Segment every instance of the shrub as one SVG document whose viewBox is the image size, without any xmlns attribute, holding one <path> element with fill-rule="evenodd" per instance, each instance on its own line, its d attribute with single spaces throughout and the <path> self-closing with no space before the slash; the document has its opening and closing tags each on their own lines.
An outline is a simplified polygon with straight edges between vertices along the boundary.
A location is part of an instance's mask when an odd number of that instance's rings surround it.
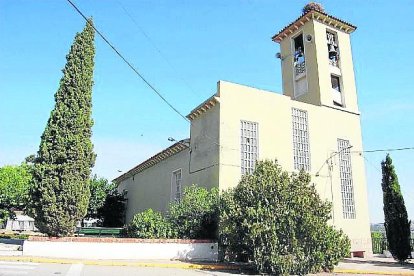
<svg viewBox="0 0 414 276">
<path fill-rule="evenodd" d="M 217 234 L 219 211 L 219 192 L 218 188 L 212 188 L 209 192 L 206 188 L 193 185 L 184 189 L 182 200 L 171 204 L 168 213 L 168 218 L 180 238 L 201 239 L 217 239 Z"/>
<path fill-rule="evenodd" d="M 253 174 L 244 176 L 237 187 L 222 194 L 220 228 L 221 242 L 225 247 L 224 253 L 229 260 L 251 261 L 255 269 L 261 273 L 266 273 L 279 275 L 298 274 L 302 275 L 323 270 L 331 270 L 342 257 L 349 256 L 350 246 L 349 239 L 341 232 L 326 224 L 330 218 L 331 204 L 321 200 L 314 186 L 310 184 L 310 176 L 303 172 L 290 175 L 281 169 L 277 162 L 264 161 L 256 163 L 256 168 Z"/>
<path fill-rule="evenodd" d="M 27 240 L 29 237 L 29 235 L 25 234 L 16 234 L 12 233 L 14 234 L 0 234 L 0 239 L 18 239 Z"/>
<path fill-rule="evenodd" d="M 125 227 L 123 232 L 123 236 L 134 238 L 145 238 L 149 239 L 166 238 L 171 238 L 176 236 L 176 235 L 172 228 L 170 223 L 164 218 L 162 214 L 151 209 L 147 209 L 146 211 L 139 213 L 135 215 L 130 223 Z"/>
</svg>

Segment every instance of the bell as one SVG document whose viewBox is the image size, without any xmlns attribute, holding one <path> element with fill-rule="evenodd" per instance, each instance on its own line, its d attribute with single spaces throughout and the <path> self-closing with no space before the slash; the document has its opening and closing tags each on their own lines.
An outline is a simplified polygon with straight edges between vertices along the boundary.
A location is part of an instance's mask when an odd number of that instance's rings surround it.
<svg viewBox="0 0 414 276">
<path fill-rule="evenodd" d="M 334 46 L 335 45 L 330 44 L 329 49 L 329 54 L 331 55 L 335 54 L 335 56 L 337 52 Z"/>
</svg>

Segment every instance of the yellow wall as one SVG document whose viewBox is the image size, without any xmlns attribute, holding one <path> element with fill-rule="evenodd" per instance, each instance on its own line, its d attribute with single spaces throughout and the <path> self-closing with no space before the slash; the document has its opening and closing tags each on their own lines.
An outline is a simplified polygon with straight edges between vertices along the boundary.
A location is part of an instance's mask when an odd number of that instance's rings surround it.
<svg viewBox="0 0 414 276">
<path fill-rule="evenodd" d="M 283 94 L 299 101 L 317 105 L 322 105 L 333 106 L 333 102 L 331 92 L 331 83 L 330 74 L 339 72 L 329 65 L 327 44 L 326 39 L 326 31 L 329 30 L 337 34 L 340 56 L 340 75 L 342 79 L 342 91 L 345 105 L 344 109 L 354 112 L 358 112 L 357 98 L 350 40 L 350 35 L 342 31 L 330 27 L 313 19 L 312 19 L 303 26 L 282 40 L 280 45 L 282 60 Z M 308 92 L 301 96 L 294 98 L 294 80 L 293 53 L 292 38 L 296 37 L 299 33 L 303 33 L 304 39 L 309 33 L 314 39 L 310 42 L 304 41 L 305 53 L 306 72 L 308 85 Z"/>
<path fill-rule="evenodd" d="M 364 163 L 363 158 L 357 154 L 352 154 L 352 171 L 356 212 L 356 219 L 343 219 L 338 161 L 338 157 L 332 158 L 334 164 L 331 179 L 328 175 L 328 168 L 324 163 L 330 155 L 338 150 L 337 138 L 349 140 L 353 151 L 362 151 L 362 142 L 359 115 L 328 107 L 322 107 L 291 100 L 289 97 L 274 93 L 231 83 L 220 81 L 219 85 L 220 101 L 220 143 L 222 147 L 220 151 L 220 189 L 225 189 L 236 186 L 241 177 L 240 138 L 240 120 L 257 122 L 259 126 L 259 159 L 277 159 L 280 165 L 287 171 L 293 171 L 292 111 L 292 107 L 307 111 L 308 116 L 312 182 L 314 182 L 321 197 L 334 202 L 334 218 L 332 222 L 338 227 L 343 229 L 353 241 L 353 250 L 365 249 L 363 250 L 371 253 L 371 248 Z M 319 178 L 314 175 L 322 167 Z M 331 194 L 331 180 L 332 178 L 332 192 Z"/>
<path fill-rule="evenodd" d="M 333 104 L 330 75 L 333 69 L 329 64 L 326 37 L 326 25 L 312 19 L 280 43 L 282 56 L 283 91 L 284 95 L 223 81 L 219 82 L 216 96 L 219 103 L 207 110 L 191 121 L 190 137 L 191 151 L 185 150 L 120 183 L 119 190 L 128 189 L 128 200 L 127 221 L 137 212 L 149 208 L 165 211 L 170 201 L 171 191 L 171 172 L 181 167 L 183 187 L 193 183 L 210 188 L 216 186 L 223 190 L 237 185 L 241 177 L 241 161 L 240 120 L 258 122 L 259 160 L 276 159 L 285 171 L 294 171 L 293 154 L 292 107 L 307 111 L 308 119 L 311 166 L 310 174 L 321 197 L 333 202 L 333 217 L 331 222 L 337 227 L 343 229 L 352 240 L 352 251 L 365 251 L 368 255 L 372 253 L 370 235 L 364 162 L 363 158 L 356 153 L 351 154 L 352 172 L 356 213 L 356 219 L 343 219 L 341 189 L 338 161 L 338 156 L 332 158 L 333 168 L 329 171 L 326 161 L 331 155 L 338 151 L 338 138 L 348 140 L 353 147 L 351 151 L 363 151 L 353 67 L 351 46 L 349 35 L 336 29 L 340 53 L 340 72 L 342 79 L 342 90 L 345 106 L 336 108 Z M 305 36 L 309 34 L 314 38 L 311 42 L 304 42 L 308 89 L 307 93 L 295 99 L 293 90 L 294 78 L 293 73 L 292 38 L 300 32 Z"/>
<path fill-rule="evenodd" d="M 219 170 L 218 161 L 219 157 L 218 150 L 219 125 L 216 123 L 219 119 L 219 106 L 215 106 L 199 117 L 193 120 L 191 128 L 191 146 L 193 149 L 190 156 L 189 149 L 184 150 L 135 175 L 130 177 L 119 183 L 118 188 L 119 191 L 128 190 L 127 198 L 128 198 L 126 217 L 128 223 L 136 213 L 143 211 L 149 208 L 163 212 L 167 211 L 171 196 L 171 184 L 172 172 L 178 169 L 182 169 L 182 188 L 195 184 L 209 188 L 218 187 L 218 174 Z"/>
</svg>

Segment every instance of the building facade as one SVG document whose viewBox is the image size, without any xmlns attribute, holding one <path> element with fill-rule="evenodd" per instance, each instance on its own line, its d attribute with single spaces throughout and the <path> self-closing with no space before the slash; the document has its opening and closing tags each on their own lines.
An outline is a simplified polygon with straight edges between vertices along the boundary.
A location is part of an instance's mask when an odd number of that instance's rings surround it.
<svg viewBox="0 0 414 276">
<path fill-rule="evenodd" d="M 309 173 L 321 197 L 333 203 L 332 224 L 344 231 L 351 240 L 351 251 L 364 251 L 366 256 L 372 253 L 370 235 L 364 160 L 360 153 L 363 149 L 361 134 L 360 115 L 358 108 L 350 39 L 350 34 L 357 28 L 320 10 L 311 9 L 305 12 L 296 20 L 274 36 L 273 41 L 279 43 L 281 51 L 276 55 L 281 60 L 284 95 L 223 81 L 218 82 L 215 94 L 190 112 L 187 117 L 191 121 L 190 138 L 176 142 L 170 147 L 147 160 L 115 179 L 120 190 L 128 190 L 127 222 L 137 213 L 148 208 L 165 211 L 171 201 L 181 199 L 183 187 L 196 184 L 210 188 L 217 187 L 223 190 L 237 185 L 243 174 L 252 173 L 257 160 L 277 160 L 284 170 L 295 172 L 303 169 Z"/>
</svg>

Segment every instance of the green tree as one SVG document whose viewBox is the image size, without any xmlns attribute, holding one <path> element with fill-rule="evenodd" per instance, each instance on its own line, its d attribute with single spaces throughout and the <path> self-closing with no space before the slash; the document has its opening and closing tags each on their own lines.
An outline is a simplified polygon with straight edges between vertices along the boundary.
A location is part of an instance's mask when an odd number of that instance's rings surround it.
<svg viewBox="0 0 414 276">
<path fill-rule="evenodd" d="M 389 251 L 396 260 L 403 262 L 411 255 L 410 236 L 410 223 L 402 194 L 400 188 L 394 166 L 391 157 L 387 154 L 386 159 L 381 163 L 382 171 L 382 183 L 384 211 L 386 235 L 389 247 Z"/>
<path fill-rule="evenodd" d="M 340 231 L 327 224 L 331 213 L 331 204 L 321 200 L 314 186 L 310 184 L 310 176 L 304 172 L 289 175 L 276 162 L 268 161 L 256 163 L 256 168 L 253 174 L 243 176 L 238 186 L 231 190 L 224 192 L 221 198 L 221 217 L 220 221 L 221 243 L 224 247 L 224 255 L 231 260 L 251 261 L 257 271 L 274 275 L 305 274 L 317 272 L 321 270 L 331 270 L 337 264 L 340 259 L 349 255 L 350 247 L 349 239 Z"/>
<path fill-rule="evenodd" d="M 168 213 L 168 218 L 177 232 L 180 238 L 201 239 L 216 239 L 218 235 L 219 201 L 219 192 L 218 188 L 212 188 L 210 191 L 203 187 L 200 187 L 193 185 L 184 189 L 182 200 L 171 204 Z"/>
<path fill-rule="evenodd" d="M 126 204 L 126 200 L 125 193 L 119 193 L 116 186 L 112 186 L 112 190 L 110 190 L 105 199 L 105 201 L 102 207 L 98 209 L 98 217 L 101 221 L 100 220 L 100 225 L 107 227 L 120 227 L 124 225 L 124 219 Z"/>
<path fill-rule="evenodd" d="M 93 122 L 91 118 L 94 57 L 95 52 L 94 45 L 94 30 L 90 19 L 81 33 L 77 33 L 68 55 L 66 57 L 67 62 L 63 70 L 63 76 L 60 81 L 60 85 L 55 95 L 55 105 L 42 135 L 38 153 L 34 161 L 33 175 L 34 183 L 31 193 L 31 200 L 38 229 L 50 236 L 60 236 L 73 234 L 75 223 L 82 219 L 86 213 L 90 194 L 88 185 L 91 172 L 95 159 L 91 138 Z"/>
<path fill-rule="evenodd" d="M 85 219 L 100 219 L 98 210 L 104 206 L 107 197 L 116 187 L 105 178 L 98 178 L 96 174 L 91 178 L 89 186 L 90 195 L 87 213 L 85 216 Z"/>
<path fill-rule="evenodd" d="M 12 166 L 8 165 L 0 168 L 0 224 L 1 224 L 10 217 L 14 218 L 14 210 L 24 210 L 27 205 L 29 196 L 29 191 L 30 185 L 32 178 L 27 165 L 23 163 L 22 165 L 18 166 Z"/>
</svg>

